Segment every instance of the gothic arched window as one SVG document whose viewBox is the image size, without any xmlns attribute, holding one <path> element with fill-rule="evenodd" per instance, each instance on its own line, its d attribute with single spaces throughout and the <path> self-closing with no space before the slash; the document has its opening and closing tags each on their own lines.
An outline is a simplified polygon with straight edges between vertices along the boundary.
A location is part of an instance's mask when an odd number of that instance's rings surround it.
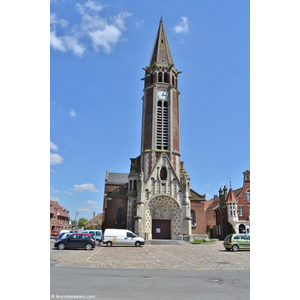
<svg viewBox="0 0 300 300">
<path fill-rule="evenodd" d="M 167 178 L 167 171 L 165 167 L 162 167 L 160 172 L 160 176 L 161 180 L 166 180 Z"/>
<path fill-rule="evenodd" d="M 192 227 L 194 225 L 196 225 L 195 215 L 195 211 L 193 210 L 191 210 L 191 223 Z"/>
<path fill-rule="evenodd" d="M 121 208 L 119 208 L 117 212 L 117 225 L 122 225 L 123 221 L 123 209 Z"/>
</svg>

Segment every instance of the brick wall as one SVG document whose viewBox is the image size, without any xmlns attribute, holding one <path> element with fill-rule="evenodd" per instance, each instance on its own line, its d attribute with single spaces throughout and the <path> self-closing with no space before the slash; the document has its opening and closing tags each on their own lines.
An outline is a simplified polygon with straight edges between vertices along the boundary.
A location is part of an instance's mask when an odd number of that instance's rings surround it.
<svg viewBox="0 0 300 300">
<path fill-rule="evenodd" d="M 196 226 L 194 229 L 192 226 L 192 234 L 206 234 L 206 214 L 204 210 L 204 203 L 201 201 L 191 201 L 191 210 L 194 210 L 195 214 L 195 220 Z"/>
<path fill-rule="evenodd" d="M 127 207 L 127 198 L 122 197 L 118 198 L 119 197 L 115 197 L 111 199 L 113 200 L 107 200 L 107 206 L 105 216 L 105 223 L 103 226 L 106 228 L 120 228 L 126 229 L 126 225 Z M 118 214 L 118 210 L 120 207 L 123 211 L 123 215 L 122 224 L 116 224 L 117 222 Z"/>
<path fill-rule="evenodd" d="M 144 130 L 143 150 L 150 149 L 152 149 L 152 136 L 153 132 L 152 132 L 153 112 L 153 89 L 149 89 L 147 90 L 146 99 L 143 101 L 146 101 L 145 105 L 146 105 L 145 113 Z"/>
</svg>

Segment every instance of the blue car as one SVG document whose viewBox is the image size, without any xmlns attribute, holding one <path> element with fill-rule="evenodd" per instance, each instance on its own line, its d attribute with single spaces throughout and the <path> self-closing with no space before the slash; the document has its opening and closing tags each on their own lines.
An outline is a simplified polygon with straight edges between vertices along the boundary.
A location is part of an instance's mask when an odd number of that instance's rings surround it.
<svg viewBox="0 0 300 300">
<path fill-rule="evenodd" d="M 61 230 L 59 237 L 59 238 L 63 238 L 61 237 L 66 233 L 72 233 L 72 231 L 70 230 Z"/>
</svg>

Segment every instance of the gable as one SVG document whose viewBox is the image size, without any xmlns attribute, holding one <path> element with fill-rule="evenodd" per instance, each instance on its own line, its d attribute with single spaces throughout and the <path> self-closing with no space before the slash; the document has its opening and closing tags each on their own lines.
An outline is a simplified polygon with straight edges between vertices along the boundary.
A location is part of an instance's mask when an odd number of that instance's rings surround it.
<svg viewBox="0 0 300 300">
<path fill-rule="evenodd" d="M 177 176 L 171 163 L 168 156 L 164 153 L 162 153 L 157 161 L 148 178 L 145 184 L 146 185 L 147 185 L 153 180 L 157 180 L 162 182 L 173 181 L 177 181 L 180 186 L 182 191 L 182 186 L 178 177 Z"/>
</svg>

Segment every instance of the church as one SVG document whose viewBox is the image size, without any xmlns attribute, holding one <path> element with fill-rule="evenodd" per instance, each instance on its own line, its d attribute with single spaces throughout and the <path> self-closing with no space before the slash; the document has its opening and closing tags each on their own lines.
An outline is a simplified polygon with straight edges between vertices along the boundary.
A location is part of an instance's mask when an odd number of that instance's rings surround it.
<svg viewBox="0 0 300 300">
<path fill-rule="evenodd" d="M 103 206 L 103 228 L 126 228 L 143 237 L 147 240 L 156 239 L 166 239 L 190 241 L 195 234 L 207 234 L 205 203 L 205 196 L 193 191 L 190 186 L 190 178 L 184 166 L 184 162 L 180 160 L 179 107 L 179 96 L 178 83 L 180 71 L 176 69 L 172 57 L 162 19 L 161 18 L 149 65 L 144 70 L 144 83 L 142 113 L 141 150 L 139 157 L 131 158 L 130 173 L 118 173 L 106 172 Z"/>
</svg>

